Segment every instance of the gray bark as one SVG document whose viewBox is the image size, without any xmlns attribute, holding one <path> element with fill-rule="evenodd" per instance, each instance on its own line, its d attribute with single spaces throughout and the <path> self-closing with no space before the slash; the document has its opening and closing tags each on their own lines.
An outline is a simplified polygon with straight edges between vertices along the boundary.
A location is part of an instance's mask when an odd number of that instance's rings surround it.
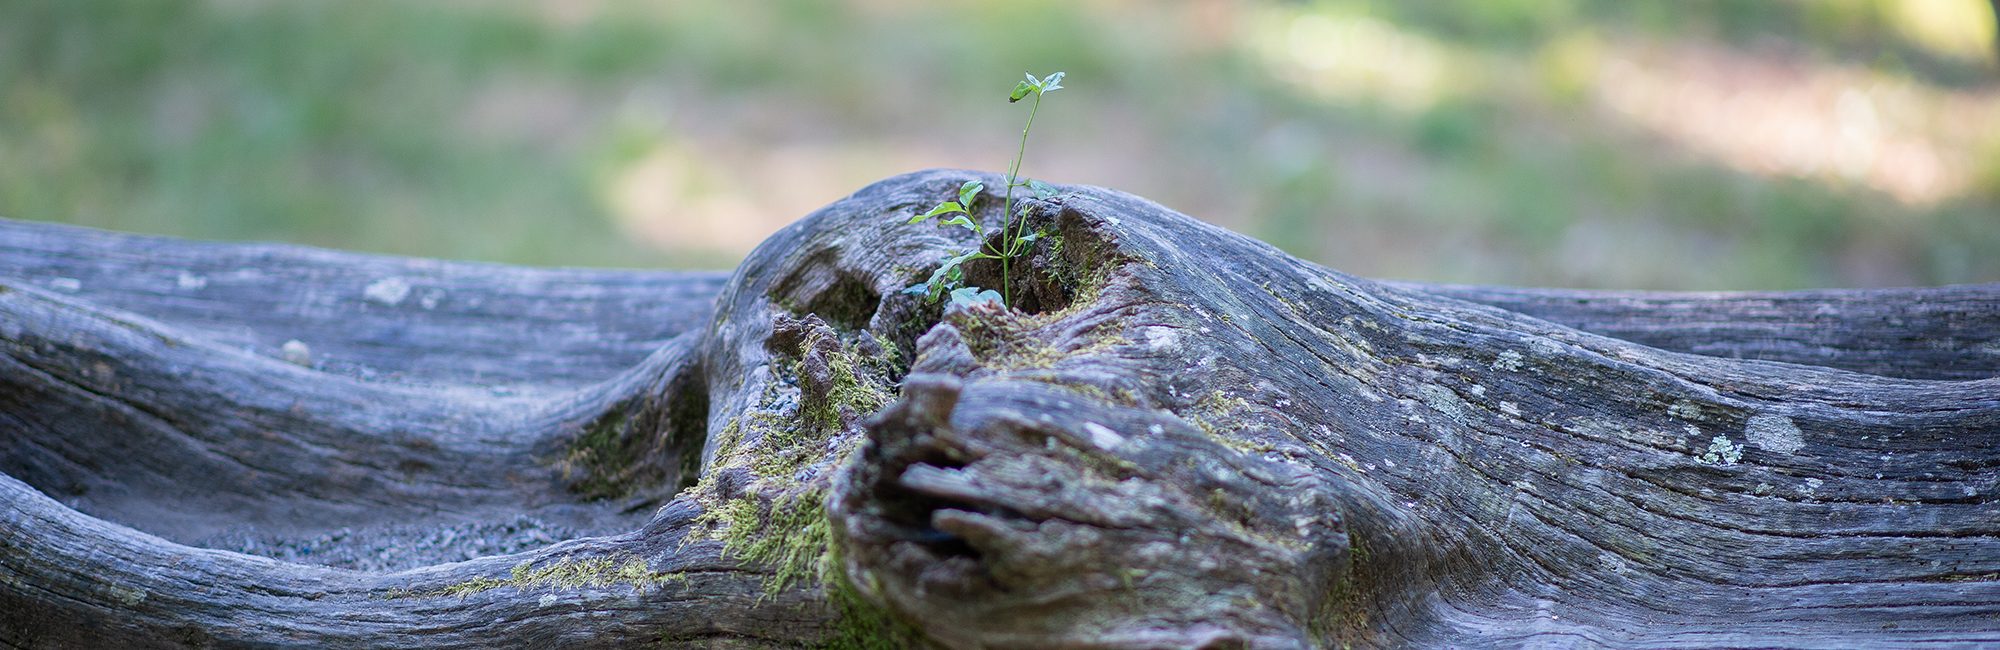
<svg viewBox="0 0 2000 650">
<path fill-rule="evenodd" d="M 1891 290 L 1678 294 L 1443 286 L 1353 278 L 1119 192 L 1081 186 L 1026 203 L 1028 225 L 1049 233 L 1011 273 L 1017 308 L 937 307 L 904 292 L 953 251 L 977 245 L 962 230 L 906 225 L 902 217 L 952 194 L 973 172 L 929 171 L 876 183 L 778 232 L 731 274 L 526 269 L 339 253 L 286 246 L 192 242 L 0 221 L 0 644 L 9 647 L 897 647 L 1985 647 L 2000 637 L 2000 284 Z M 997 287 L 1000 268 L 972 263 L 967 281 Z M 996 228 L 998 196 L 985 196 L 982 217 Z"/>
</svg>

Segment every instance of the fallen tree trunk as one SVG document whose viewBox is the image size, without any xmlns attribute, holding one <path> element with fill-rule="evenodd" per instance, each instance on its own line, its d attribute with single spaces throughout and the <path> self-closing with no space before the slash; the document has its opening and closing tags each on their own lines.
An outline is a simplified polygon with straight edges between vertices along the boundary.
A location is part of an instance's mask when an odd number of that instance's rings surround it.
<svg viewBox="0 0 2000 650">
<path fill-rule="evenodd" d="M 850 647 L 1449 647 L 1982 646 L 2000 641 L 2000 285 L 1789 293 L 1672 294 L 1503 289 L 1378 282 L 1344 275 L 1118 192 L 1078 186 L 1028 204 L 1030 224 L 1049 233 L 1013 272 L 1018 309 L 934 306 L 902 291 L 971 240 L 901 218 L 952 193 L 971 172 L 933 171 L 890 179 L 826 207 L 769 239 L 734 274 L 545 270 L 407 260 L 278 246 L 193 243 L 15 222 L 0 225 L 0 643 L 12 647 L 388 646 L 393 647 L 845 646 Z M 973 262 L 966 280 L 994 287 L 1002 270 Z"/>
</svg>

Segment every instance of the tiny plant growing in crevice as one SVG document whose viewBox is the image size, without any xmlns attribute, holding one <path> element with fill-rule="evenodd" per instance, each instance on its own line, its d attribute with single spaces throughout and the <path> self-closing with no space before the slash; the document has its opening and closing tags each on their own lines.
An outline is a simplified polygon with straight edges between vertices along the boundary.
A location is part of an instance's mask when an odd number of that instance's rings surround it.
<svg viewBox="0 0 2000 650">
<path fill-rule="evenodd" d="M 959 189 L 955 200 L 944 200 L 926 212 L 909 218 L 910 225 L 937 218 L 943 226 L 961 226 L 973 232 L 982 243 L 979 248 L 948 257 L 926 282 L 907 288 L 906 293 L 925 296 L 933 303 L 947 294 L 955 305 L 994 301 L 1002 305 L 1013 305 L 1011 289 L 1011 267 L 1014 260 L 1025 252 L 1031 244 L 1046 233 L 1027 231 L 1025 215 L 1015 215 L 1012 205 L 1015 188 L 1026 187 L 1044 199 L 1053 195 L 1055 189 L 1042 181 L 1020 179 L 1019 173 L 1028 138 L 1043 95 L 1062 88 L 1063 72 L 1056 72 L 1040 80 L 1030 73 L 1013 89 L 1008 101 L 1013 104 L 1031 96 L 1034 100 L 1015 155 L 1008 169 L 1002 208 L 1003 220 L 998 238 L 992 238 L 972 212 L 985 187 L 981 181 L 966 181 Z M 993 259 L 1001 263 L 1001 291 L 965 285 L 962 264 L 977 259 Z"/>
</svg>

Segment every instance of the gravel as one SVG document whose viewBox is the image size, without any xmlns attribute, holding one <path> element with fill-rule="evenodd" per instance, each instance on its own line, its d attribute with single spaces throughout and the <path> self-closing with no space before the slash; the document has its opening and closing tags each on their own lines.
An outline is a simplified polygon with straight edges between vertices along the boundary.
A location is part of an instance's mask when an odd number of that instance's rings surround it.
<svg viewBox="0 0 2000 650">
<path fill-rule="evenodd" d="M 495 522 L 469 522 L 447 525 L 404 525 L 343 528 L 308 538 L 270 536 L 251 531 L 228 532 L 203 541 L 199 546 L 262 556 L 289 562 L 375 572 L 390 572 L 487 556 L 519 553 L 581 536 L 576 529 L 549 524 L 531 516 L 519 515 L 510 520 Z"/>
</svg>

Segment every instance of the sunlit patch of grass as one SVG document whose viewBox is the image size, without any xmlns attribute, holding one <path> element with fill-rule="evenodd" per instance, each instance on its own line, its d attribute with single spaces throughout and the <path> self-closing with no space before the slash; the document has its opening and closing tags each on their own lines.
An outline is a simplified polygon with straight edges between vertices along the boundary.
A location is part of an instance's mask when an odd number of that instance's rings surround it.
<svg viewBox="0 0 2000 650">
<path fill-rule="evenodd" d="M 1995 17 L 1991 5 L 1979 0 L 1877 0 L 1898 32 L 1908 39 L 1937 54 L 1978 62 L 1990 61 L 1995 55 Z"/>
<path fill-rule="evenodd" d="M 2000 259 L 1984 254 L 2000 236 L 2000 141 L 1991 57 L 1965 56 L 1987 18 L 1978 0 L 1754 0 L 1224 3 L 1147 6 L 1028 0 L 999 3 L 579 3 L 554 1 L 289 3 L 270 0 L 151 3 L 77 0 L 0 4 L 0 215 L 219 239 L 270 239 L 387 252 L 545 264 L 728 266 L 769 231 L 874 179 L 927 166 L 1004 167 L 1012 133 L 979 134 L 958 127 L 1016 120 L 981 81 L 1058 68 L 1092 90 L 1055 105 L 1036 175 L 1052 181 L 1107 184 L 1281 243 L 1290 250 L 1356 273 L 1457 281 L 1697 288 L 1743 288 L 1979 281 L 2000 278 Z M 1716 72 L 1757 66 L 1789 72 L 1732 86 Z"/>
</svg>

